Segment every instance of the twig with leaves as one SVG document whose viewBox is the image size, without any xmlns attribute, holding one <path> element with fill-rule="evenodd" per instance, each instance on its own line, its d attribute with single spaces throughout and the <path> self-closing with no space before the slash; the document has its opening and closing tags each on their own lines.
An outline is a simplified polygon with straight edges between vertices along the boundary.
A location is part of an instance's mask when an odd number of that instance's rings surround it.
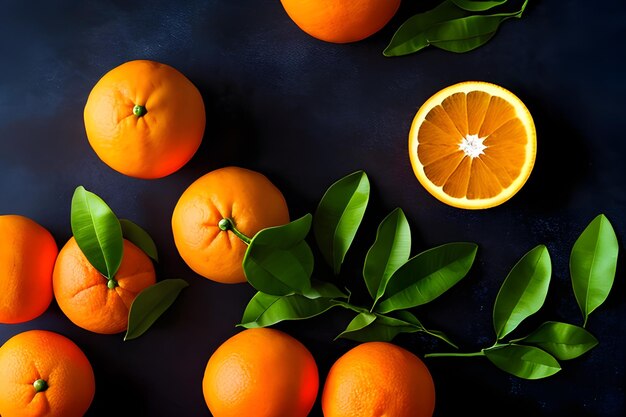
<svg viewBox="0 0 626 417">
<path fill-rule="evenodd" d="M 357 171 L 332 184 L 321 199 L 314 216 L 308 214 L 286 225 L 263 229 L 251 239 L 243 263 L 248 282 L 258 291 L 248 303 L 239 326 L 247 328 L 271 326 L 285 320 L 300 320 L 315 317 L 335 307 L 342 307 L 355 313 L 354 318 L 338 336 L 358 341 L 391 341 L 397 334 L 420 332 L 439 338 L 455 348 L 459 349 L 443 332 L 427 329 L 411 311 L 415 307 L 427 304 L 443 294 L 461 280 L 470 270 L 478 249 L 476 244 L 468 242 L 453 242 L 429 249 L 410 258 L 411 234 L 407 219 L 400 208 L 395 209 L 380 222 L 375 240 L 367 253 L 363 268 L 363 279 L 373 303 L 368 307 L 352 304 L 348 290 L 344 291 L 329 281 L 313 278 L 314 258 L 306 239 L 312 229 L 317 244 L 323 256 L 335 275 L 340 274 L 342 265 L 363 218 L 369 200 L 370 184 L 364 171 Z M 531 250 L 512 268 L 501 287 L 494 304 L 493 319 L 496 341 L 492 346 L 472 353 L 451 352 L 427 353 L 424 357 L 465 357 L 484 356 L 501 369 L 523 379 L 537 379 L 553 375 L 561 369 L 559 361 L 577 358 L 597 345 L 597 339 L 585 328 L 589 314 L 605 302 L 614 281 L 618 251 L 617 239 L 609 221 L 602 213 L 594 219 L 576 241 L 571 253 L 570 266 L 574 293 L 583 315 L 583 326 L 548 320 L 527 336 L 515 339 L 507 339 L 523 320 L 538 312 L 545 302 L 552 273 L 551 260 L 546 246 L 540 244 Z"/>
</svg>

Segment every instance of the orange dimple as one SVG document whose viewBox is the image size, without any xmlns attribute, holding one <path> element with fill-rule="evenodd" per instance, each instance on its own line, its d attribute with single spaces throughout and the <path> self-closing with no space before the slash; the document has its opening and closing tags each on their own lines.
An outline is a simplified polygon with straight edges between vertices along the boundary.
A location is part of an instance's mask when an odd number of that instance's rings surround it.
<svg viewBox="0 0 626 417">
<path fill-rule="evenodd" d="M 240 283 L 246 280 L 242 266 L 242 262 L 248 246 L 232 232 L 219 230 L 218 223 L 224 218 L 231 219 L 239 231 L 250 238 L 263 228 L 289 223 L 289 214 L 286 202 L 281 192 L 263 175 L 254 171 L 238 167 L 224 167 L 210 172 L 197 179 L 180 196 L 172 215 L 172 229 L 175 243 L 180 255 L 189 267 L 201 276 L 221 283 Z"/>
<path fill-rule="evenodd" d="M 92 332 L 106 334 L 112 334 L 124 331 L 128 325 L 128 312 L 132 302 L 139 292 L 156 282 L 155 270 L 151 260 L 144 252 L 129 241 L 124 240 L 123 255 L 122 261 L 115 278 L 118 286 L 112 289 L 107 286 L 108 280 L 90 264 L 78 246 L 73 236 L 60 251 L 54 268 L 53 281 L 54 295 L 61 310 L 76 325 Z"/>
</svg>

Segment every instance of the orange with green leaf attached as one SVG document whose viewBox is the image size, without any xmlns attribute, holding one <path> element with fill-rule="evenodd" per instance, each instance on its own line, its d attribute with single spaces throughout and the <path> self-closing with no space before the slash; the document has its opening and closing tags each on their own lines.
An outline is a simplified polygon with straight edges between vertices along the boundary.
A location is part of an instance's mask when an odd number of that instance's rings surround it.
<svg viewBox="0 0 626 417">
<path fill-rule="evenodd" d="M 5 417 L 82 417 L 90 407 L 95 393 L 95 377 L 89 360 L 82 350 L 70 339 L 55 332 L 40 330 L 30 330 L 14 335 L 0 347 L 0 416 Z"/>
<path fill-rule="evenodd" d="M 288 208 L 283 194 L 266 176 L 258 172 L 241 167 L 229 166 L 212 171 L 194 181 L 183 193 L 176 204 L 172 217 L 172 227 L 175 244 L 181 257 L 191 269 L 203 277 L 222 283 L 240 283 L 246 281 L 242 264 L 249 240 L 261 229 L 285 224 L 289 222 Z"/>
<path fill-rule="evenodd" d="M 84 123 L 88 141 L 101 160 L 115 170 L 129 176 L 147 179 L 164 177 L 178 170 L 191 159 L 199 147 L 203 138 L 206 120 L 205 109 L 202 97 L 196 86 L 178 70 L 166 64 L 148 60 L 135 60 L 121 64 L 103 75 L 90 92 L 84 110 Z"/>
<path fill-rule="evenodd" d="M 113 334 L 125 331 L 128 326 L 128 315 L 131 304 L 141 291 L 156 282 L 155 270 L 151 259 L 140 249 L 124 238 L 122 262 L 114 278 L 108 279 L 90 264 L 73 236 L 60 251 L 55 264 L 53 275 L 54 296 L 62 312 L 76 325 L 92 332 L 103 334 Z"/>
</svg>

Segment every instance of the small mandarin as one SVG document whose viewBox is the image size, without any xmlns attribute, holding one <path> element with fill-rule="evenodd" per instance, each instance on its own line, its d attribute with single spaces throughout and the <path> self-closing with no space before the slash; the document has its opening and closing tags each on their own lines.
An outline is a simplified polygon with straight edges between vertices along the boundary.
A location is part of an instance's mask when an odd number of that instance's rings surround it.
<svg viewBox="0 0 626 417">
<path fill-rule="evenodd" d="M 373 417 L 378 416 L 401 417 L 431 417 L 434 411 L 435 401 L 435 389 L 431 374 L 420 358 L 403 348 L 389 342 L 364 342 L 349 350 L 332 365 L 325 382 L 322 397 L 322 408 L 324 417 Z"/>
<path fill-rule="evenodd" d="M 280 190 L 265 176 L 258 172 L 239 167 L 230 166 L 211 171 L 194 181 L 181 195 L 172 214 L 172 228 L 175 244 L 181 257 L 190 268 L 201 276 L 220 283 L 240 283 L 246 281 L 242 265 L 247 246 L 230 228 L 231 223 L 237 231 L 250 238 L 263 228 L 289 223 L 289 214 L 287 204 Z"/>
<path fill-rule="evenodd" d="M 95 393 L 95 377 L 89 360 L 78 346 L 68 338 L 55 332 L 40 330 L 29 330 L 13 336 L 0 347 L 0 416 L 5 417 L 83 417 L 91 405 Z"/>
<path fill-rule="evenodd" d="M 314 358 L 308 349 L 299 341 L 285 332 L 268 328 L 245 329 L 223 342 L 211 356 L 207 364 L 202 383 L 204 397 L 208 407 L 214 417 L 239 417 L 243 416 L 266 417 L 308 417 L 317 396 L 319 385 L 318 369 Z"/>
<path fill-rule="evenodd" d="M 53 278 L 53 288 L 56 301 L 63 313 L 76 325 L 92 332 L 103 334 L 112 334 L 126 331 L 128 324 L 128 312 L 133 301 L 139 292 L 156 282 L 156 275 L 152 261 L 144 252 L 128 240 L 124 240 L 122 261 L 114 280 L 113 284 L 91 265 L 80 249 L 73 236 L 60 251 L 54 267 Z"/>
<path fill-rule="evenodd" d="M 32 219 L 19 215 L 0 215 L 0 283 L 0 323 L 9 324 L 25 322 L 36 318 L 45 312 L 53 299 L 52 284 L 52 272 L 58 252 L 58 248 L 55 240 L 49 231 Z"/>
<path fill-rule="evenodd" d="M 202 142 L 206 121 L 204 102 L 196 86 L 178 70 L 166 64 L 148 60 L 132 60 L 124 63 L 112 69 L 100 78 L 91 90 L 84 108 L 84 122 L 87 138 L 91 146 L 101 160 L 115 170 L 129 176 L 146 179 L 160 178 L 172 174 L 186 164 L 194 155 Z"/>
</svg>

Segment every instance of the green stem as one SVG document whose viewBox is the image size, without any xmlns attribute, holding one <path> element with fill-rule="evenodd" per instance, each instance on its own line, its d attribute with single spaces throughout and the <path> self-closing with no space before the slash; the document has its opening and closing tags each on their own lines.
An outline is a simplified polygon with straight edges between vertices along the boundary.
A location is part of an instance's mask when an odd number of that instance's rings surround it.
<svg viewBox="0 0 626 417">
<path fill-rule="evenodd" d="M 351 303 L 339 300 L 333 300 L 335 305 L 337 305 L 342 307 L 353 311 L 359 313 L 370 313 L 367 309 L 362 307 L 351 304 Z"/>
<path fill-rule="evenodd" d="M 132 110 L 134 115 L 138 117 L 140 117 L 144 116 L 147 112 L 145 106 L 139 105 L 135 105 Z"/>
<path fill-rule="evenodd" d="M 35 392 L 42 392 L 46 390 L 47 390 L 48 386 L 47 382 L 45 380 L 41 379 L 36 379 L 38 380 L 34 381 L 33 386 L 35 390 Z"/>
<path fill-rule="evenodd" d="M 428 353 L 423 356 L 426 357 L 469 357 L 484 356 L 484 352 L 482 351 L 477 351 L 479 352 L 465 353 L 456 353 L 452 352 L 448 353 Z"/>
<path fill-rule="evenodd" d="M 107 286 L 109 289 L 113 289 L 119 285 L 115 279 L 111 278 L 107 278 Z"/>
<path fill-rule="evenodd" d="M 439 339 L 443 341 L 451 346 L 456 349 L 459 349 L 459 347 L 451 341 L 449 340 L 444 336 L 435 332 L 429 330 L 423 327 L 421 331 L 431 336 Z"/>
<path fill-rule="evenodd" d="M 242 233 L 236 228 L 232 219 L 228 218 L 222 218 L 218 223 L 218 227 L 223 231 L 231 231 L 241 240 L 248 245 L 250 244 L 251 240 L 249 237 Z"/>
</svg>

